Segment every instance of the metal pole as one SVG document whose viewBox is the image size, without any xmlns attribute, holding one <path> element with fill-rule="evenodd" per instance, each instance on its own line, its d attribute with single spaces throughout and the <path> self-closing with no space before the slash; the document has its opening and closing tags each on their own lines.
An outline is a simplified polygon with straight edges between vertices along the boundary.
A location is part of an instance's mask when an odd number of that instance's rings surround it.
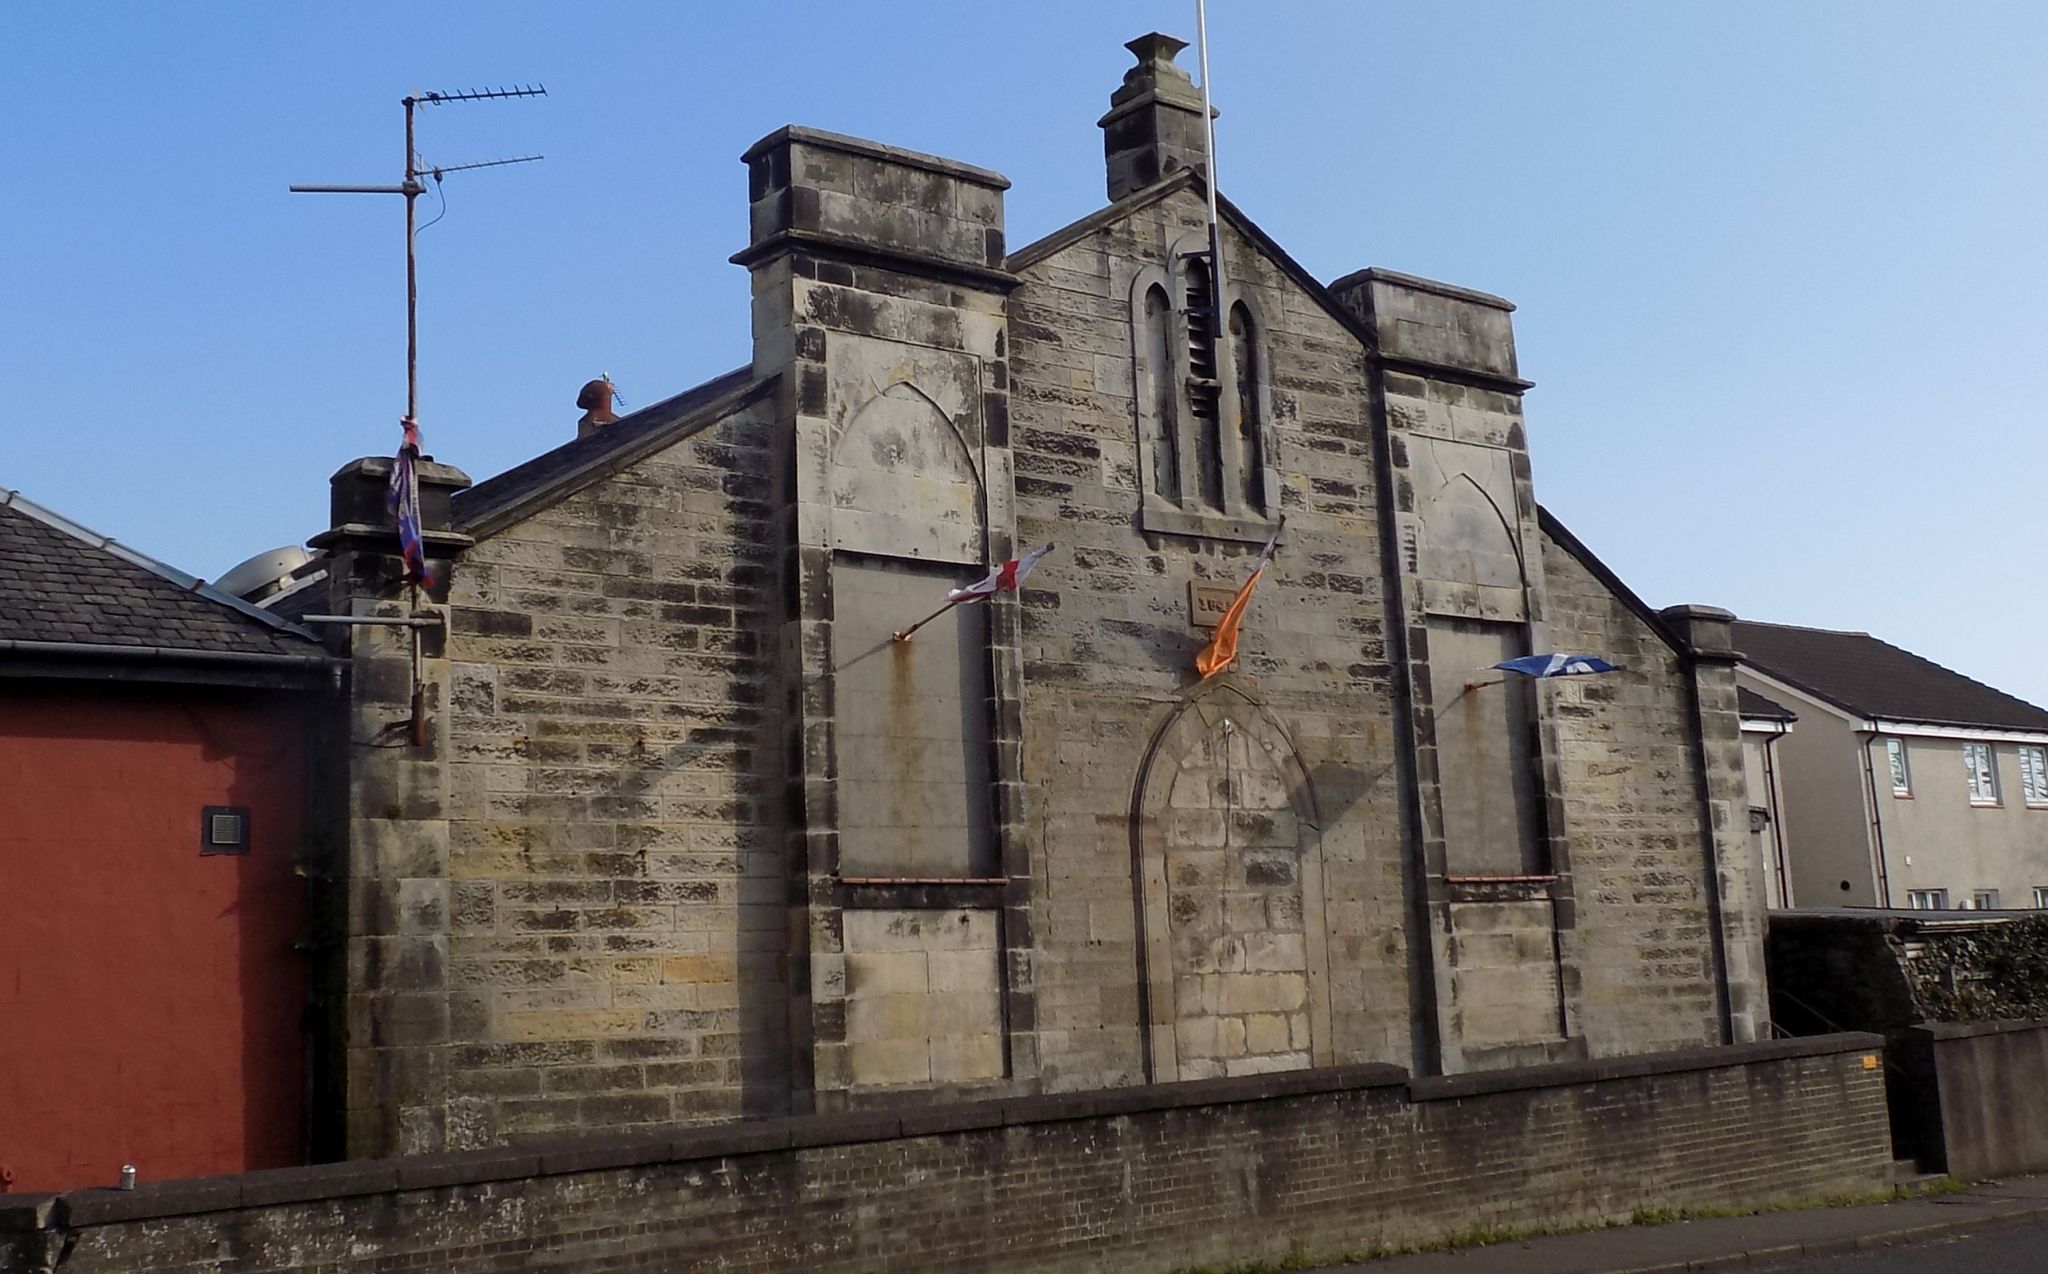
<svg viewBox="0 0 2048 1274">
<path fill-rule="evenodd" d="M 417 182 L 414 130 L 415 99 L 409 95 L 403 99 L 405 118 L 405 158 L 404 179 L 407 293 L 407 373 L 408 393 L 406 419 L 417 422 L 417 293 L 415 239 L 415 201 L 420 192 Z"/>
<path fill-rule="evenodd" d="M 949 601 L 934 612 L 905 629 L 896 631 L 891 634 L 891 640 L 898 643 L 910 641 L 916 631 L 952 609 L 961 602 Z"/>
<path fill-rule="evenodd" d="M 1210 75 L 1206 29 L 1206 0 L 1197 0 L 1199 57 L 1202 82 L 1202 98 L 1206 140 L 1205 151 L 1207 198 L 1211 257 L 1211 277 L 1215 315 L 1215 336 L 1220 344 L 1226 337 L 1227 315 L 1225 311 L 1225 278 L 1219 225 L 1214 132 L 1210 90 Z"/>
</svg>

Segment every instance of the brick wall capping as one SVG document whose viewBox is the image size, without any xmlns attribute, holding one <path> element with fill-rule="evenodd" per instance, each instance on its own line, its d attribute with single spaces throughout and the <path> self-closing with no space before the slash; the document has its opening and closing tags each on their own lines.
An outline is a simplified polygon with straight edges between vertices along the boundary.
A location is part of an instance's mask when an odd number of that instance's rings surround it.
<svg viewBox="0 0 2048 1274">
<path fill-rule="evenodd" d="M 729 262 L 750 269 L 781 254 L 801 251 L 982 290 L 1007 293 L 1023 281 L 1005 269 L 974 265 L 933 255 L 901 251 L 866 241 L 826 232 L 799 228 L 786 228 L 777 231 L 729 257 Z"/>
<path fill-rule="evenodd" d="M 428 1189 L 472 1183 L 514 1179 L 538 1175 L 542 1173 L 542 1155 L 537 1148 L 508 1147 L 481 1150 L 409 1156 L 395 1160 L 398 1189 Z"/>
<path fill-rule="evenodd" d="M 394 1162 L 373 1160 L 329 1163 L 246 1172 L 234 1178 L 240 1183 L 243 1207 L 267 1206 L 329 1198 L 340 1198 L 384 1193 L 398 1188 L 398 1173 Z"/>
<path fill-rule="evenodd" d="M 1720 1069 L 1769 1061 L 1860 1052 L 1880 1053 L 1886 1042 L 1882 1035 L 1854 1032 L 1731 1045 L 1722 1045 L 1619 1058 L 1559 1063 L 1414 1079 L 1408 1086 L 1410 1100 L 1421 1102 L 1537 1088 L 1558 1087 L 1629 1078 Z"/>
<path fill-rule="evenodd" d="M 1917 1023 L 1905 1029 L 1908 1035 L 1933 1040 L 1946 1040 L 2035 1031 L 2048 1031 L 2048 1019 L 2009 1019 L 1971 1022 L 1929 1022 Z"/>
<path fill-rule="evenodd" d="M 428 1189 L 664 1163 L 711 1160 L 790 1149 L 801 1149 L 1264 1100 L 1326 1092 L 1398 1087 L 1409 1082 L 1408 1071 L 1395 1065 L 1361 1064 L 1093 1091 L 747 1121 L 728 1125 L 652 1129 L 646 1132 L 546 1137 L 505 1148 L 336 1163 L 139 1185 L 134 1191 L 96 1188 L 43 1196 L 22 1196 L 0 1203 L 0 1228 L 40 1228 L 46 1209 L 56 1207 L 58 1224 L 88 1225 L 416 1189 Z"/>
<path fill-rule="evenodd" d="M 164 1216 L 232 1210 L 241 1206 L 241 1184 L 236 1175 L 142 1183 L 131 1189 L 102 1187 L 66 1192 L 59 1199 L 54 1221 L 65 1226 L 94 1225 Z"/>
<path fill-rule="evenodd" d="M 60 1197 L 54 1193 L 17 1194 L 0 1195 L 0 1232 L 18 1232 L 42 1229 L 48 1224 L 55 1201 Z"/>
<path fill-rule="evenodd" d="M 741 163 L 749 163 L 783 144 L 797 143 L 913 167 L 998 190 L 1007 190 L 1012 184 L 1008 178 L 993 170 L 938 156 L 806 126 L 792 124 L 783 126 L 758 140 L 741 155 Z"/>
</svg>

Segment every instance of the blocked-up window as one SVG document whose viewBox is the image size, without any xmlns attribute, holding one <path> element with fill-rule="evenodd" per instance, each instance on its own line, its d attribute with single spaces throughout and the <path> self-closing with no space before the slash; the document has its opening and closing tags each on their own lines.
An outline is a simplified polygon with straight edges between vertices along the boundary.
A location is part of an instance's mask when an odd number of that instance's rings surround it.
<svg viewBox="0 0 2048 1274">
<path fill-rule="evenodd" d="M 986 607 L 960 605 L 919 630 L 911 642 L 893 642 L 891 635 L 930 613 L 961 578 L 961 568 L 841 553 L 834 556 L 832 658 L 835 677 L 835 744 L 840 872 L 842 876 L 935 879 L 990 879 L 998 870 L 993 821 L 993 777 Z"/>
<path fill-rule="evenodd" d="M 1962 753 L 1969 786 L 1971 804 L 1994 805 L 2000 803 L 1993 747 L 1987 743 L 1964 743 Z"/>
<path fill-rule="evenodd" d="M 2023 799 L 2028 806 L 2048 805 L 2048 748 L 2037 746 L 2023 746 L 2019 749 L 2023 787 Z"/>
<path fill-rule="evenodd" d="M 1539 874 L 1549 870 L 1543 850 L 1535 768 L 1533 684 L 1526 678 L 1493 672 L 1490 665 L 1525 654 L 1522 625 L 1432 616 L 1427 621 L 1437 762 L 1448 873 L 1466 876 L 1513 876 Z"/>
</svg>

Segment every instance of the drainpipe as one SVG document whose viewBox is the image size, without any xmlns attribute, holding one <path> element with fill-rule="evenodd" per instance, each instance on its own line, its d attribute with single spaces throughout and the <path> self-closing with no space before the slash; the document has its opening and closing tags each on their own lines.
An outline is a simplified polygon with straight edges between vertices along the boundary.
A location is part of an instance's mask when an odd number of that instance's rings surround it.
<svg viewBox="0 0 2048 1274">
<path fill-rule="evenodd" d="M 1885 849 L 1879 798 L 1871 749 L 1876 741 L 1875 722 L 1869 725 L 1873 732 L 1866 739 L 1862 749 L 1863 764 L 1870 807 L 1870 821 L 1879 905 L 1888 909 L 1892 906 L 1889 884 L 1888 864 Z"/>
<path fill-rule="evenodd" d="M 1789 731 L 1781 725 L 1777 732 L 1766 737 L 1763 743 L 1762 753 L 1773 845 L 1773 870 L 1778 880 L 1780 905 L 1789 909 L 1795 905 L 1789 883 L 1783 831 L 1783 818 L 1779 788 L 1775 774 L 1774 747 Z"/>
</svg>

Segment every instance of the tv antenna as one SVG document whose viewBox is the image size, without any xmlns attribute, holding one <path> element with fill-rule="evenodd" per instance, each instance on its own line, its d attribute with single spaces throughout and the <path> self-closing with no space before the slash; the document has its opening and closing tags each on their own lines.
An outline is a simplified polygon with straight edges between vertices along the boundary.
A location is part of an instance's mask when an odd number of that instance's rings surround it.
<svg viewBox="0 0 2048 1274">
<path fill-rule="evenodd" d="M 427 189 L 421 179 L 430 175 L 438 185 L 445 174 L 538 161 L 544 156 L 532 155 L 452 165 L 422 165 L 415 146 L 415 108 L 463 102 L 547 96 L 544 85 L 447 92 L 414 92 L 401 99 L 404 112 L 405 158 L 402 183 L 395 185 L 348 184 L 299 184 L 288 187 L 293 193 L 345 193 L 396 194 L 404 196 L 407 311 L 407 420 L 417 423 L 417 297 L 415 200 Z"/>
</svg>

